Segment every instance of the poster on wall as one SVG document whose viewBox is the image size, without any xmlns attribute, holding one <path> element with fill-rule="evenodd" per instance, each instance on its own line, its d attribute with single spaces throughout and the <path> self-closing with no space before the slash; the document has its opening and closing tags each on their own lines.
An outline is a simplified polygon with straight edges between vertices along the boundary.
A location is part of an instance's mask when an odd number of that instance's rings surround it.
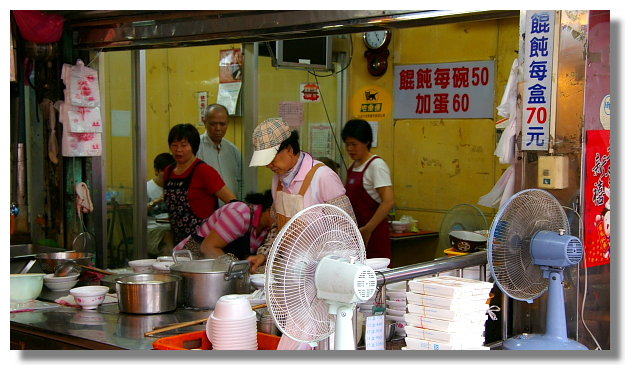
<svg viewBox="0 0 635 375">
<path fill-rule="evenodd" d="M 290 127 L 295 128 L 301 128 L 304 123 L 304 105 L 300 102 L 283 101 L 279 103 L 278 114 Z"/>
<path fill-rule="evenodd" d="M 350 105 L 353 117 L 370 121 L 379 121 L 384 119 L 392 113 L 393 102 L 391 94 L 381 86 L 368 85 L 361 88 L 352 96 Z"/>
<path fill-rule="evenodd" d="M 243 58 L 241 49 L 220 50 L 219 76 L 219 83 L 223 83 L 242 82 L 242 72 Z"/>
<path fill-rule="evenodd" d="M 227 108 L 230 115 L 235 115 L 239 95 L 242 84 L 242 73 L 243 57 L 241 49 L 235 49 L 220 50 L 219 75 L 219 88 L 216 102 L 223 105 Z"/>
<path fill-rule="evenodd" d="M 310 150 L 313 157 L 325 157 L 332 158 L 333 138 L 330 126 L 327 124 L 313 123 L 309 125 L 310 131 Z"/>
<path fill-rule="evenodd" d="M 320 98 L 320 91 L 318 83 L 300 83 L 300 102 L 308 103 L 311 102 L 319 102 Z"/>
<path fill-rule="evenodd" d="M 593 267 L 610 263 L 610 130 L 589 130 L 587 134 L 587 144 L 584 195 L 585 207 L 584 215 L 586 267 Z"/>
<path fill-rule="evenodd" d="M 554 46 L 555 11 L 526 11 L 525 41 L 524 45 L 525 51 L 524 76 L 522 118 L 522 135 L 521 150 L 540 150 L 545 151 L 549 149 L 552 79 Z"/>
<path fill-rule="evenodd" d="M 493 118 L 494 105 L 495 69 L 495 61 L 490 60 L 472 61 L 430 64 L 404 65 L 395 66 L 393 83 L 394 91 L 394 119 L 473 118 Z"/>
</svg>

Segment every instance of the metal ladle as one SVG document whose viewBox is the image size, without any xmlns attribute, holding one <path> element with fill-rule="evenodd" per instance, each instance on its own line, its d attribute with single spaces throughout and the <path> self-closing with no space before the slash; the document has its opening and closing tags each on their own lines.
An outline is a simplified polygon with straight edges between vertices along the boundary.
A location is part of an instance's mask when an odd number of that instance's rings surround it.
<svg viewBox="0 0 635 375">
<path fill-rule="evenodd" d="M 71 272 L 76 271 L 74 272 L 80 273 L 80 271 L 77 266 L 79 266 L 74 262 L 70 261 L 66 261 L 65 263 L 58 265 L 55 269 L 54 273 L 54 277 L 61 277 L 68 276 Z"/>
</svg>

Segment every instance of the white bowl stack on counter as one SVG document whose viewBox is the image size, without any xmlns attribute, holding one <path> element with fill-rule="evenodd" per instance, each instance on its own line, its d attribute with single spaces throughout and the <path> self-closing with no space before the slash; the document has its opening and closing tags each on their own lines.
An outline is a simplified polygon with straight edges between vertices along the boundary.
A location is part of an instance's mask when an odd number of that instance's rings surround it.
<svg viewBox="0 0 635 375">
<path fill-rule="evenodd" d="M 370 267 L 375 271 L 384 271 L 389 270 L 388 266 L 390 263 L 390 258 L 370 258 L 366 260 L 366 265 Z M 376 296 L 377 298 L 376 291 L 366 302 L 358 304 L 359 309 L 362 314 L 366 317 L 372 316 L 372 307 L 375 306 Z"/>
<path fill-rule="evenodd" d="M 405 315 L 407 308 L 407 292 L 406 294 L 407 286 L 406 281 L 402 281 L 400 282 L 392 283 L 386 285 L 386 303 L 387 307 L 385 320 L 395 321 L 395 335 L 400 336 L 406 336 L 405 327 L 406 323 L 404 315 Z"/>
<path fill-rule="evenodd" d="M 258 350 L 257 335 L 257 321 L 256 312 L 252 310 L 249 300 L 243 295 L 226 295 L 219 298 L 212 313 L 209 317 L 206 326 L 206 334 L 212 345 L 212 350 Z"/>
<path fill-rule="evenodd" d="M 487 312 L 490 307 L 487 303 L 493 283 L 451 276 L 440 276 L 427 278 L 417 278 L 408 282 L 409 292 L 407 292 L 407 312 L 404 316 L 406 323 L 406 346 L 403 350 L 488 350 L 489 348 L 483 345 L 485 323 L 488 318 Z"/>
</svg>

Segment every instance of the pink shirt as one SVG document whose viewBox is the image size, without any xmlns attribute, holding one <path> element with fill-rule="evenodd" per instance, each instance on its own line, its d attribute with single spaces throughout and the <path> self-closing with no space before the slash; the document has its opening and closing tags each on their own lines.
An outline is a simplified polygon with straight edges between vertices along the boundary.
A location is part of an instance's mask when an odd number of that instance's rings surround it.
<svg viewBox="0 0 635 375">
<path fill-rule="evenodd" d="M 317 169 L 315 173 L 310 186 L 304 196 L 304 207 L 308 207 L 317 204 L 321 204 L 334 199 L 340 197 L 346 193 L 345 189 L 339 176 L 333 170 L 326 166 Z M 298 194 L 305 178 L 307 174 L 314 165 L 320 162 L 312 158 L 310 154 L 304 152 L 304 157 L 299 171 L 290 184 L 288 188 L 283 186 L 283 191 L 292 194 Z M 272 179 L 272 192 L 276 192 L 279 179 L 279 175 L 274 175 Z"/>
<path fill-rule="evenodd" d="M 230 243 L 246 234 L 249 228 L 250 210 L 249 205 L 243 202 L 233 202 L 225 205 L 216 210 L 208 219 L 203 222 L 197 230 L 196 234 L 204 238 L 214 231 L 226 242 Z M 258 227 L 262 210 L 262 205 L 255 205 L 252 223 L 252 230 L 250 236 L 250 250 L 253 255 L 267 236 L 268 229 L 264 229 L 258 236 L 255 229 Z M 175 246 L 174 250 L 181 250 L 190 239 L 190 235 Z"/>
</svg>

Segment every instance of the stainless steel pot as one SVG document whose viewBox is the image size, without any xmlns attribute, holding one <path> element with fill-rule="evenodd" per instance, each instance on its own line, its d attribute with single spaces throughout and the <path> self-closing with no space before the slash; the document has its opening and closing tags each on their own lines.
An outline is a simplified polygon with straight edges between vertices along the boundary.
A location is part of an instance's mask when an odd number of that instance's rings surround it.
<svg viewBox="0 0 635 375">
<path fill-rule="evenodd" d="M 153 314 L 174 311 L 177 307 L 178 291 L 179 283 L 181 280 L 180 276 L 169 274 L 142 274 L 136 274 L 121 276 L 115 279 L 115 283 L 119 307 L 120 312 L 138 314 Z"/>
<path fill-rule="evenodd" d="M 179 306 L 200 309 L 213 309 L 221 296 L 229 294 L 241 294 L 249 292 L 249 285 L 248 270 L 251 264 L 247 261 L 233 261 L 226 258 L 193 260 L 176 263 L 170 267 L 170 272 L 182 278 L 178 300 Z"/>
</svg>

